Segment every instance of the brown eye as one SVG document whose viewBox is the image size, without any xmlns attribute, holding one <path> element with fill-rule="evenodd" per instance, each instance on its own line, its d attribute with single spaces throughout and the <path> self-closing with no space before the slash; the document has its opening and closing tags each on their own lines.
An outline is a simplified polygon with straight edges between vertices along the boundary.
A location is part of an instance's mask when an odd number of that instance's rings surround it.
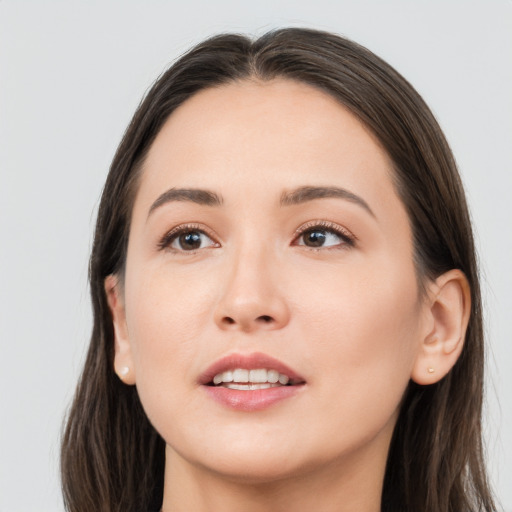
<svg viewBox="0 0 512 512">
<path fill-rule="evenodd" d="M 325 231 L 321 230 L 310 230 L 303 234 L 304 245 L 311 247 L 320 247 L 324 245 L 327 238 Z"/>
<path fill-rule="evenodd" d="M 161 249 L 166 247 L 178 251 L 193 251 L 217 245 L 208 235 L 202 231 L 195 229 L 185 229 L 167 236 L 160 244 Z"/>
<path fill-rule="evenodd" d="M 184 233 L 180 234 L 177 238 L 177 242 L 180 248 L 184 250 L 189 250 L 200 249 L 202 241 L 201 237 L 201 233 L 196 231 L 197 232 L 192 232 Z"/>
<path fill-rule="evenodd" d="M 303 232 L 298 239 L 298 245 L 301 245 L 314 248 L 323 247 L 329 247 L 339 245 L 346 243 L 345 237 L 330 229 L 312 228 Z"/>
</svg>

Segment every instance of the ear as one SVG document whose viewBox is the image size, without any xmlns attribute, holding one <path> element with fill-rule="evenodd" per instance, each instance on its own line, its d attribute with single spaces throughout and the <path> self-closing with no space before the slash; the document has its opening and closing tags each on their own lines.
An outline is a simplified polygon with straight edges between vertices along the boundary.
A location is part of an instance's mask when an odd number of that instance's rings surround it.
<svg viewBox="0 0 512 512">
<path fill-rule="evenodd" d="M 436 279 L 431 285 L 428 295 L 428 307 L 429 327 L 421 343 L 413 368 L 411 376 L 412 380 L 421 385 L 432 384 L 442 379 L 453 367 L 461 354 L 471 310 L 471 297 L 469 284 L 463 272 L 459 270 L 450 270 Z"/>
<path fill-rule="evenodd" d="M 108 275 L 104 282 L 104 286 L 109 308 L 111 312 L 114 330 L 114 343 L 115 347 L 114 370 L 122 381 L 126 384 L 131 385 L 135 385 L 135 371 L 131 347 L 129 340 L 128 333 L 123 295 L 119 278 L 115 275 Z"/>
</svg>

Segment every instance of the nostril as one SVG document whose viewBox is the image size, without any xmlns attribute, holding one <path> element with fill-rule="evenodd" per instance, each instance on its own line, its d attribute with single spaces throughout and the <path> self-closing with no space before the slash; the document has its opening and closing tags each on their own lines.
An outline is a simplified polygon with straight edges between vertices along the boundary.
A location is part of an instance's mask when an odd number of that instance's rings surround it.
<svg viewBox="0 0 512 512">
<path fill-rule="evenodd" d="M 220 324 L 225 328 L 232 328 L 238 325 L 242 330 L 247 331 L 251 330 L 258 327 L 267 328 L 271 328 L 277 324 L 275 317 L 270 315 L 261 315 L 254 318 L 246 317 L 242 316 L 239 318 L 236 316 L 223 316 L 220 320 Z"/>
</svg>

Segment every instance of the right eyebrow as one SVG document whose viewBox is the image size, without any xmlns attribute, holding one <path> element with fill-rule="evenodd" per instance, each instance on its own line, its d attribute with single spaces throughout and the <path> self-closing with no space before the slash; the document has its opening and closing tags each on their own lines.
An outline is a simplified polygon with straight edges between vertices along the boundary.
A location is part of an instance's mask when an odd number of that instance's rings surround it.
<svg viewBox="0 0 512 512">
<path fill-rule="evenodd" d="M 299 204 L 318 199 L 327 198 L 335 198 L 347 200 L 358 205 L 368 212 L 372 217 L 376 218 L 374 213 L 366 201 L 352 192 L 343 188 L 332 186 L 302 186 L 292 191 L 282 193 L 280 202 L 282 206 L 287 206 Z"/>
<path fill-rule="evenodd" d="M 191 202 L 202 205 L 211 206 L 221 206 L 223 202 L 222 197 L 211 191 L 203 189 L 179 188 L 172 188 L 160 195 L 152 204 L 148 212 L 148 218 L 153 212 L 153 211 L 165 204 L 170 202 L 181 201 Z"/>
</svg>

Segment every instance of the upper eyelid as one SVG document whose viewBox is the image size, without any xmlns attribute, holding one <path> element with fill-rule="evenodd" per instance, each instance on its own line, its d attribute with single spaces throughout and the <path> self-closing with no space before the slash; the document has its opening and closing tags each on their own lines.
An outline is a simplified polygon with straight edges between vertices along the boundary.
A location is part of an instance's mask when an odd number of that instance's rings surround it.
<svg viewBox="0 0 512 512">
<path fill-rule="evenodd" d="M 171 236 L 182 232 L 191 231 L 198 231 L 203 233 L 210 237 L 215 238 L 215 235 L 212 230 L 200 223 L 187 223 L 183 224 L 180 224 L 166 232 L 166 236 Z"/>
<path fill-rule="evenodd" d="M 359 240 L 352 232 L 346 228 L 336 223 L 328 221 L 322 220 L 318 220 L 316 221 L 310 221 L 302 225 L 296 229 L 295 234 L 295 239 L 309 229 L 318 228 L 322 228 L 327 230 L 331 230 L 339 233 L 355 241 Z"/>
<path fill-rule="evenodd" d="M 208 228 L 202 224 L 198 223 L 188 223 L 184 224 L 181 224 L 165 232 L 165 233 L 159 240 L 157 244 L 158 248 L 163 249 L 169 246 L 172 241 L 179 235 L 184 232 L 191 231 L 197 231 L 202 233 L 212 240 L 215 244 L 219 244 L 218 237 Z"/>
</svg>

